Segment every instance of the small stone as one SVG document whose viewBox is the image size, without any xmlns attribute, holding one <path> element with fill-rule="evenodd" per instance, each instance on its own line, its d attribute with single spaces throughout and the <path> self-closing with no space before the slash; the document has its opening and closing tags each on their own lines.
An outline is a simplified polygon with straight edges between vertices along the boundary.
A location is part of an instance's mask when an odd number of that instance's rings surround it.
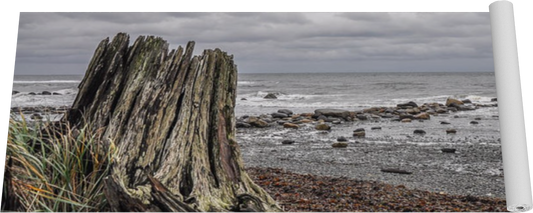
<svg viewBox="0 0 533 213">
<path fill-rule="evenodd" d="M 410 123 L 412 120 L 408 118 L 405 118 L 400 121 L 403 123 Z"/>
<path fill-rule="evenodd" d="M 301 120 L 300 121 L 300 122 L 305 123 L 312 123 L 313 121 L 309 119 L 303 119 Z"/>
<path fill-rule="evenodd" d="M 397 107 L 402 108 L 412 107 L 414 108 L 419 106 L 415 103 L 416 102 L 411 101 L 410 102 L 402 104 L 397 104 Z"/>
<path fill-rule="evenodd" d="M 52 95 L 62 95 L 62 94 L 55 92 L 53 92 Z"/>
<path fill-rule="evenodd" d="M 44 91 L 40 94 L 45 95 L 52 95 L 52 93 L 48 91 Z"/>
<path fill-rule="evenodd" d="M 414 134 L 423 134 L 421 135 L 426 134 L 426 131 L 418 129 L 416 130 L 414 130 Z"/>
<path fill-rule="evenodd" d="M 478 117 L 473 120 L 481 120 L 483 119 Z"/>
<path fill-rule="evenodd" d="M 349 140 L 347 139 L 343 136 L 341 136 L 337 138 L 337 141 L 340 142 L 345 142 Z"/>
<path fill-rule="evenodd" d="M 497 98 L 493 98 L 492 97 L 491 102 L 497 102 Z"/>
<path fill-rule="evenodd" d="M 299 125 L 291 123 L 284 123 L 283 126 L 284 128 L 288 128 L 297 129 L 299 128 Z"/>
<path fill-rule="evenodd" d="M 424 113 L 420 113 L 414 116 L 415 119 L 421 119 L 426 120 L 430 119 L 430 115 L 428 113 L 422 112 Z"/>
<path fill-rule="evenodd" d="M 471 121 L 470 124 L 479 124 L 479 122 L 475 121 Z"/>
<path fill-rule="evenodd" d="M 440 150 L 444 153 L 455 153 L 456 151 L 456 149 L 452 148 L 443 148 Z"/>
<path fill-rule="evenodd" d="M 344 142 L 335 142 L 337 143 L 333 143 L 332 146 L 332 147 L 337 148 L 346 148 L 348 145 L 348 143 Z"/>
<path fill-rule="evenodd" d="M 371 130 L 380 130 L 383 128 L 381 127 L 371 127 Z"/>
<path fill-rule="evenodd" d="M 36 93 L 34 92 L 31 92 L 27 94 L 31 95 L 36 95 Z"/>
<path fill-rule="evenodd" d="M 447 125 L 451 123 L 445 121 L 441 121 L 440 124 Z"/>
<path fill-rule="evenodd" d="M 287 114 L 285 115 L 292 116 L 293 115 L 293 111 L 286 109 L 280 109 L 276 112 L 280 113 Z"/>
<path fill-rule="evenodd" d="M 289 145 L 295 143 L 295 141 L 293 140 L 284 140 L 283 139 L 282 144 Z"/>
<path fill-rule="evenodd" d="M 315 126 L 316 131 L 317 130 L 330 130 L 331 128 L 329 125 L 322 123 Z"/>
<path fill-rule="evenodd" d="M 12 95 L 15 95 L 21 93 L 18 91 L 12 91 Z"/>
<path fill-rule="evenodd" d="M 448 134 L 456 134 L 457 132 L 457 130 L 453 129 L 447 129 L 446 132 Z"/>
<path fill-rule="evenodd" d="M 242 98 L 239 100 L 248 100 L 246 98 Z"/>
<path fill-rule="evenodd" d="M 288 117 L 288 115 L 284 113 L 282 113 L 276 112 L 278 113 L 273 113 L 270 115 L 274 118 L 283 118 Z"/>
<path fill-rule="evenodd" d="M 356 137 L 365 137 L 366 135 L 365 131 L 360 131 L 358 132 L 353 132 L 353 136 Z"/>
</svg>

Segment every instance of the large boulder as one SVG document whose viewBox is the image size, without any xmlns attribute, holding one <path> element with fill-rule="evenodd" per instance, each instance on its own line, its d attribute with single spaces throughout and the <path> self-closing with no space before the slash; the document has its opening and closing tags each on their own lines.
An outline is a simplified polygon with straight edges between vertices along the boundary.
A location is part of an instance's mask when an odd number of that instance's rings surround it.
<svg viewBox="0 0 533 213">
<path fill-rule="evenodd" d="M 264 95 L 264 99 L 277 99 L 277 96 L 273 93 L 268 93 L 265 97 Z"/>
<path fill-rule="evenodd" d="M 274 118 L 284 118 L 289 117 L 287 114 L 283 113 L 276 112 L 278 113 L 273 113 L 270 115 Z"/>
<path fill-rule="evenodd" d="M 464 103 L 461 101 L 456 99 L 450 98 L 449 97 L 446 101 L 446 104 L 445 105 L 449 107 L 453 104 L 459 105 L 463 105 Z"/>
</svg>

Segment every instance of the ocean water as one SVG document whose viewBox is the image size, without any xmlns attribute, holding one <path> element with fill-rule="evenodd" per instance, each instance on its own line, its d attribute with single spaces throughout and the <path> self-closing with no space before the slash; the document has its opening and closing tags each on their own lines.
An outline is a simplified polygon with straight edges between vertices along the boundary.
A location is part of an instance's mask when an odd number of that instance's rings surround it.
<svg viewBox="0 0 533 213">
<path fill-rule="evenodd" d="M 315 74 L 239 74 L 238 97 L 236 111 L 237 115 L 267 113 L 280 108 L 289 108 L 296 112 L 311 112 L 319 108 L 335 108 L 355 110 L 376 106 L 395 106 L 399 103 L 413 101 L 419 104 L 434 102 L 444 103 L 449 96 L 460 99 L 468 99 L 478 103 L 489 103 L 496 95 L 494 72 L 484 72 L 482 73 L 337 73 L 327 74 L 323 73 Z M 277 94 L 278 99 L 263 99 L 269 93 Z"/>
<path fill-rule="evenodd" d="M 482 72 L 480 73 L 321 73 L 277 74 L 239 74 L 238 79 L 236 114 L 239 116 L 247 114 L 252 115 L 267 113 L 283 108 L 288 108 L 298 113 L 311 112 L 319 108 L 335 108 L 355 110 L 376 106 L 392 106 L 409 101 L 414 101 L 419 104 L 433 102 L 444 103 L 447 97 L 452 97 L 460 99 L 468 99 L 478 103 L 489 103 L 492 98 L 496 97 L 494 72 Z M 14 76 L 13 90 L 21 92 L 12 96 L 11 107 L 36 106 L 69 106 L 75 98 L 77 91 L 77 86 L 84 76 L 78 75 L 36 75 L 32 76 Z M 30 95 L 30 92 L 39 93 L 45 91 L 56 92 L 63 95 L 52 96 Z M 278 99 L 263 99 L 269 93 L 277 94 Z"/>
</svg>

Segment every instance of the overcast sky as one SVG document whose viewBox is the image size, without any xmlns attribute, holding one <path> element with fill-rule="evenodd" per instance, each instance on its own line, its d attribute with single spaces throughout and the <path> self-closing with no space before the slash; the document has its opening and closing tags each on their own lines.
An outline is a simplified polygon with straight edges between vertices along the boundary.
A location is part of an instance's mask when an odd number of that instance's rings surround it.
<svg viewBox="0 0 533 213">
<path fill-rule="evenodd" d="M 240 73 L 332 72 L 440 72 L 447 71 L 458 72 L 493 72 L 492 48 L 489 13 L 364 13 L 21 13 L 19 26 L 15 75 L 42 74 L 83 74 L 97 44 L 106 37 L 112 37 L 119 32 L 130 33 L 132 43 L 138 35 L 152 35 L 161 36 L 170 43 L 172 48 L 183 46 L 190 40 L 196 41 L 196 54 L 207 48 L 219 48 L 233 55 Z"/>
</svg>

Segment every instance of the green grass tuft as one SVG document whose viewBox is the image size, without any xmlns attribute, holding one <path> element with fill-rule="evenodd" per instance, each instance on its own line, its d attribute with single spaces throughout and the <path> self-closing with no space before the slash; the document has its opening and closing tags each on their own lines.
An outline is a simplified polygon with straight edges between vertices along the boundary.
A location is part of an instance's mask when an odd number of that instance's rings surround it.
<svg viewBox="0 0 533 213">
<path fill-rule="evenodd" d="M 6 170 L 11 176 L 8 181 L 4 180 L 4 193 L 9 190 L 10 199 L 15 199 L 17 204 L 6 209 L 2 205 L 2 210 L 29 211 L 48 211 L 59 212 L 82 211 L 105 211 L 108 205 L 104 193 L 104 179 L 109 173 L 115 152 L 113 144 L 106 144 L 102 141 L 96 140 L 98 131 L 88 128 L 74 129 L 68 126 L 54 127 L 53 122 L 37 122 L 30 125 L 23 117 L 19 120 L 11 119 L 9 129 L 8 136 L 6 162 Z"/>
</svg>

